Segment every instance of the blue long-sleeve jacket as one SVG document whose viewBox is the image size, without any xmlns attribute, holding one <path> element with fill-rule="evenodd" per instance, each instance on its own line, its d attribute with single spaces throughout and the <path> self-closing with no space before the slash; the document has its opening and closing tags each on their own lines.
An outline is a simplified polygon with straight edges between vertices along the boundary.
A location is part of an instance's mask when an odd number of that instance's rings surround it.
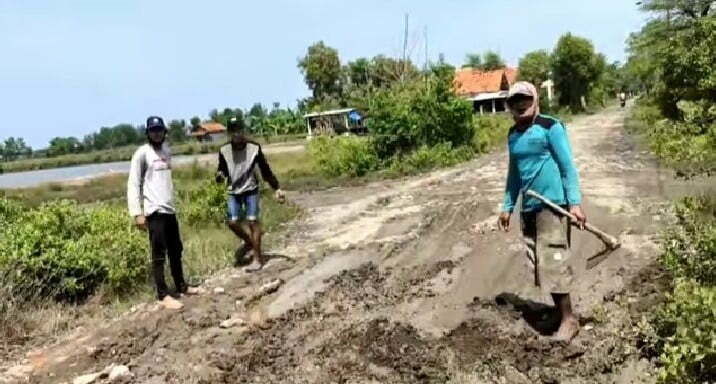
<svg viewBox="0 0 716 384">
<path fill-rule="evenodd" d="M 581 204 L 581 197 L 578 172 L 575 167 L 567 134 L 565 128 L 561 122 L 556 119 L 546 115 L 538 115 L 533 124 L 527 129 L 521 132 L 515 128 L 511 129 L 508 136 L 509 162 L 507 182 L 502 211 L 507 212 L 512 212 L 520 192 L 531 189 L 559 205 L 576 205 Z M 539 200 L 523 195 L 522 212 L 541 210 L 543 205 Z"/>
</svg>

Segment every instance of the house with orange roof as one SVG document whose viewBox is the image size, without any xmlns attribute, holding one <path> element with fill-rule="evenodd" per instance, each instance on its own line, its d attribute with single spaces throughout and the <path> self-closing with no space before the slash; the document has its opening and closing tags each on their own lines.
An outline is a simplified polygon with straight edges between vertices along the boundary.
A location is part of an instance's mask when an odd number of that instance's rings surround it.
<svg viewBox="0 0 716 384">
<path fill-rule="evenodd" d="M 225 126 L 221 124 L 216 122 L 211 121 L 209 122 L 204 122 L 199 125 L 195 131 L 191 132 L 191 136 L 197 139 L 198 141 L 213 142 L 223 141 L 227 139 L 227 130 Z"/>
<path fill-rule="evenodd" d="M 456 91 L 459 96 L 471 101 L 475 112 L 480 114 L 506 111 L 506 106 L 505 104 L 510 86 L 516 82 L 518 71 L 514 68 L 505 68 L 488 71 L 470 68 L 457 69 L 454 82 Z"/>
</svg>

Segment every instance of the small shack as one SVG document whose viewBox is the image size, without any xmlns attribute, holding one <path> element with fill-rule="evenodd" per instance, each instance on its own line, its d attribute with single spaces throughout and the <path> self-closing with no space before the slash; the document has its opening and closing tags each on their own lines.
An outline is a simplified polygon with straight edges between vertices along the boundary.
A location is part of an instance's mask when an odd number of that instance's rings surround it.
<svg viewBox="0 0 716 384">
<path fill-rule="evenodd" d="M 467 100 L 472 101 L 474 111 L 479 114 L 502 112 L 506 110 L 505 102 L 509 93 L 510 86 L 516 82 L 517 74 L 517 70 L 513 68 L 506 68 L 489 71 L 485 71 L 471 68 L 464 68 L 457 71 L 455 77 L 455 85 L 457 94 Z"/>
<path fill-rule="evenodd" d="M 362 134 L 366 134 L 367 130 L 364 125 L 363 117 L 357 109 L 352 108 L 341 109 L 310 113 L 303 116 L 306 122 L 309 137 L 323 135 Z"/>
<path fill-rule="evenodd" d="M 225 126 L 219 123 L 213 122 L 202 122 L 197 128 L 197 129 L 191 132 L 191 136 L 197 139 L 197 141 L 204 142 L 217 142 L 226 140 L 227 136 L 227 130 Z"/>
</svg>

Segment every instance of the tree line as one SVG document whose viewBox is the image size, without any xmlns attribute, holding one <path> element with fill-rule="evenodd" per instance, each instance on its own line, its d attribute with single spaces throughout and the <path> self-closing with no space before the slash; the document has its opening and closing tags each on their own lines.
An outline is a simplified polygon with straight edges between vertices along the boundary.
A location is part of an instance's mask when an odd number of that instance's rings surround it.
<svg viewBox="0 0 716 384">
<path fill-rule="evenodd" d="M 226 125 L 229 119 L 237 117 L 248 130 L 257 135 L 281 135 L 302 133 L 304 129 L 303 114 L 309 111 L 323 110 L 350 106 L 367 112 L 370 108 L 370 99 L 377 91 L 425 77 L 431 72 L 430 68 L 419 69 L 409 58 L 398 59 L 379 54 L 371 58 L 363 57 L 342 64 L 337 50 L 320 41 L 309 46 L 306 55 L 298 60 L 298 66 L 311 93 L 309 97 L 299 100 L 296 108 L 282 108 L 277 102 L 269 109 L 258 102 L 246 110 L 235 108 L 214 109 L 209 112 L 208 120 Z M 633 73 L 634 63 L 624 66 L 616 62 L 608 64 L 603 54 L 597 53 L 589 40 L 568 33 L 560 38 L 552 52 L 540 50 L 527 53 L 519 61 L 520 78 L 532 82 L 537 86 L 547 79 L 552 79 L 555 84 L 558 106 L 567 107 L 577 111 L 583 109 L 582 97 L 592 103 L 603 104 L 606 98 L 620 90 L 640 88 L 639 77 L 626 76 L 624 72 Z M 124 123 L 109 127 L 103 127 L 81 139 L 76 137 L 56 137 L 51 140 L 47 149 L 34 152 L 35 156 L 52 156 L 110 149 L 144 142 L 144 127 Z M 504 59 L 495 51 L 487 51 L 482 54 L 469 53 L 463 66 L 484 70 L 500 69 L 506 66 Z M 170 120 L 168 124 L 170 140 L 175 143 L 188 141 L 191 132 L 197 130 L 202 122 L 201 117 L 195 116 L 188 121 L 181 119 Z M 0 147 L 3 162 L 33 155 L 32 148 L 16 144 L 22 139 L 12 138 L 11 144 Z"/>
<path fill-rule="evenodd" d="M 249 131 L 259 136 L 274 135 L 284 135 L 301 133 L 304 129 L 303 113 L 300 109 L 282 108 L 276 101 L 269 110 L 260 103 L 255 103 L 252 107 L 245 111 L 239 108 L 212 109 L 209 113 L 208 119 L 202 120 L 199 116 L 195 116 L 187 121 L 183 119 L 172 119 L 167 124 L 169 140 L 173 143 L 185 143 L 191 138 L 190 134 L 198 129 L 203 122 L 216 122 L 226 126 L 230 118 L 238 117 Z M 54 157 L 62 155 L 83 153 L 87 152 L 112 149 L 130 145 L 137 145 L 145 142 L 145 126 L 122 123 L 111 127 L 102 127 L 97 131 L 80 138 L 72 136 L 51 138 L 47 148 L 35 151 L 25 143 L 24 139 L 19 137 L 9 137 L 4 142 L 0 141 L 0 161 L 13 161 L 21 158 L 38 157 Z"/>
</svg>

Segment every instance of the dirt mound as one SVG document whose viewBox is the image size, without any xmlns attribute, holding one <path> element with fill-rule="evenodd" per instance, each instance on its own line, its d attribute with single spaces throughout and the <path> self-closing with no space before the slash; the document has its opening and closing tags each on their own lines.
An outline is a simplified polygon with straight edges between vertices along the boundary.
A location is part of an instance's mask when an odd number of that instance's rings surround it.
<svg viewBox="0 0 716 384">
<path fill-rule="evenodd" d="M 225 292 L 187 298 L 183 312 L 141 310 L 120 318 L 70 348 L 42 351 L 43 364 L 18 363 L 14 372 L 31 372 L 31 383 L 71 382 L 75 377 L 101 371 L 111 364 L 127 365 L 137 383 L 618 383 L 653 382 L 653 368 L 640 349 L 637 321 L 659 301 L 664 288 L 653 268 L 656 255 L 653 239 L 663 221 L 648 220 L 664 196 L 655 196 L 663 180 L 650 162 L 640 158 L 621 131 L 622 112 L 613 110 L 576 120 L 570 128 L 585 193 L 585 207 L 592 221 L 617 234 L 622 232 L 623 248 L 603 259 L 595 269 L 585 271 L 574 291 L 573 301 L 583 320 L 581 332 L 571 345 L 549 340 L 558 323 L 549 295 L 535 290 L 520 246 L 517 222 L 510 233 L 497 232 L 493 225 L 504 185 L 507 160 L 501 152 L 455 168 L 401 180 L 385 181 L 357 187 L 325 190 L 295 197 L 306 213 L 281 240 L 287 246 L 277 252 L 292 261 L 273 262 L 255 275 L 229 271 L 207 282 L 208 293 L 219 283 Z M 576 230 L 575 251 L 587 256 L 601 247 L 599 241 Z M 285 282 L 276 292 L 256 293 L 263 284 L 278 280 Z M 227 320 L 235 321 L 232 327 L 220 327 Z"/>
</svg>

